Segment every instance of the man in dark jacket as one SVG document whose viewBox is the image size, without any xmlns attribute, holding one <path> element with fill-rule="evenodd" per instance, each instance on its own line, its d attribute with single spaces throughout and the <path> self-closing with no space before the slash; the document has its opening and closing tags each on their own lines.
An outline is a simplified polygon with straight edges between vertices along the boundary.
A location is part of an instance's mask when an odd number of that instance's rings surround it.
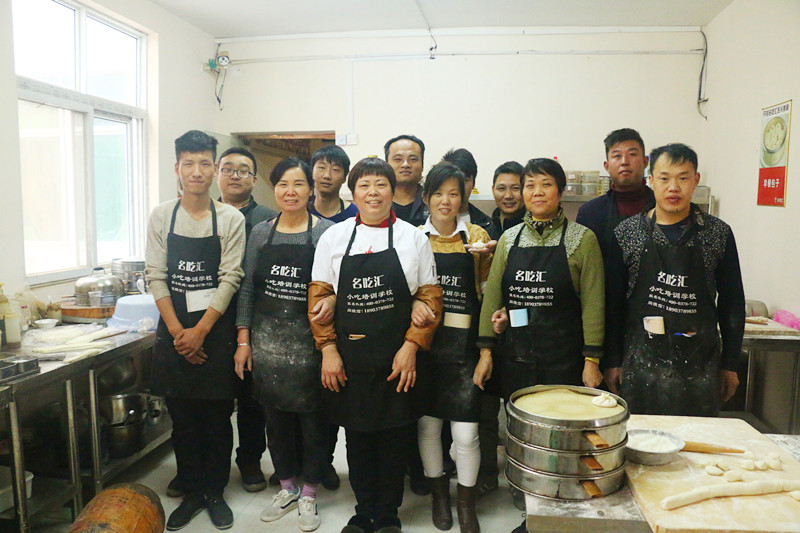
<svg viewBox="0 0 800 533">
<path fill-rule="evenodd" d="M 630 128 L 624 128 L 610 132 L 604 140 L 606 159 L 603 166 L 609 174 L 611 185 L 607 193 L 582 205 L 579 210 L 575 221 L 588 227 L 595 233 L 603 255 L 606 281 L 606 301 L 614 295 L 609 294 L 612 284 L 610 279 L 611 273 L 608 263 L 610 249 L 614 240 L 614 228 L 623 220 L 638 213 L 655 202 L 653 191 L 646 185 L 644 174 L 649 160 L 645 152 L 643 140 L 638 132 Z M 605 351 L 609 350 L 609 332 L 608 327 L 614 320 L 611 309 L 606 305 L 606 320 Z M 601 363 L 605 369 L 605 358 Z"/>
<path fill-rule="evenodd" d="M 610 132 L 604 141 L 606 157 L 604 168 L 609 174 L 611 185 L 607 193 L 584 204 L 579 209 L 576 221 L 590 228 L 597 237 L 605 260 L 607 261 L 609 247 L 613 239 L 613 230 L 619 222 L 637 213 L 655 201 L 652 190 L 646 186 L 644 175 L 648 160 L 642 138 L 637 131 L 629 128 L 624 128 Z"/>
<path fill-rule="evenodd" d="M 232 147 L 220 155 L 217 184 L 221 194 L 220 201 L 237 208 L 245 217 L 246 238 L 249 238 L 252 228 L 259 223 L 278 215 L 275 211 L 256 202 L 252 195 L 257 179 L 257 163 L 254 155 L 244 148 Z M 238 397 L 237 426 L 239 437 L 239 445 L 236 450 L 236 462 L 240 470 L 243 488 L 249 492 L 257 492 L 266 488 L 267 482 L 259 464 L 266 447 L 264 410 L 261 405 L 252 395 L 252 373 L 247 372 Z"/>
<path fill-rule="evenodd" d="M 611 310 L 612 323 L 606 325 L 609 364 L 606 370 L 606 381 L 613 392 L 620 390 L 632 413 L 693 416 L 716 416 L 722 404 L 732 397 L 738 385 L 736 368 L 741 350 L 745 317 L 745 299 L 736 244 L 731 228 L 718 218 L 702 212 L 690 199 L 701 177 L 697 170 L 697 154 L 685 144 L 670 144 L 651 151 L 650 183 L 655 193 L 655 206 L 623 221 L 614 230 L 615 237 L 607 261 L 612 285 L 606 307 Z"/>
<path fill-rule="evenodd" d="M 522 185 L 524 170 L 522 165 L 515 161 L 509 161 L 502 164 L 495 170 L 493 178 L 492 193 L 497 206 L 491 217 L 494 225 L 498 232 L 497 239 L 506 230 L 523 222 L 524 215 L 526 210 L 522 195 Z"/>
<path fill-rule="evenodd" d="M 422 226 L 426 221 L 430 212 L 422 199 L 422 188 L 420 184 L 423 173 L 425 145 L 419 138 L 412 135 L 400 135 L 387 141 L 384 146 L 384 152 L 386 160 L 393 169 L 396 177 L 396 184 L 392 209 L 397 217 L 415 226 Z"/>
</svg>

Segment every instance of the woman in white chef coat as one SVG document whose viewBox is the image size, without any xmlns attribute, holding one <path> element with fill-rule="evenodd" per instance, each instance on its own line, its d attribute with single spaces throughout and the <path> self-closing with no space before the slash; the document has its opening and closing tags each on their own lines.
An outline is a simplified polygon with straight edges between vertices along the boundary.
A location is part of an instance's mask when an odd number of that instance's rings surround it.
<svg viewBox="0 0 800 533">
<path fill-rule="evenodd" d="M 360 215 L 335 225 L 324 234 L 317 245 L 309 293 L 309 311 L 325 298 L 336 299 L 334 325 L 311 324 L 317 344 L 323 354 L 321 378 L 331 422 L 345 427 L 350 482 L 356 497 L 356 513 L 342 531 L 346 533 L 380 532 L 385 533 L 400 531 L 398 512 L 403 496 L 405 455 L 417 443 L 411 428 L 417 417 L 412 398 L 416 375 L 417 349 L 428 349 L 440 317 L 442 301 L 433 254 L 427 237 L 415 227 L 397 218 L 391 208 L 396 179 L 393 169 L 384 160 L 367 158 L 355 164 L 347 179 Z M 418 327 L 411 324 L 412 310 L 415 315 L 432 318 L 427 326 Z"/>
</svg>

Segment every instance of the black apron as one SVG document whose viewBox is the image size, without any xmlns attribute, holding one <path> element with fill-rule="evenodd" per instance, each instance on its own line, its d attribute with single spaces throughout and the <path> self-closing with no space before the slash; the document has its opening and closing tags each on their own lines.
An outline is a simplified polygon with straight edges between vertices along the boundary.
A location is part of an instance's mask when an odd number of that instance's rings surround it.
<svg viewBox="0 0 800 533">
<path fill-rule="evenodd" d="M 237 392 L 234 369 L 234 355 L 236 347 L 235 306 L 229 305 L 205 338 L 203 346 L 207 359 L 202 365 L 195 365 L 189 362 L 175 350 L 172 337 L 163 319 L 159 318 L 154 349 L 151 388 L 153 393 L 164 397 L 208 399 L 220 400 L 234 398 Z M 212 199 L 211 206 L 212 236 L 200 238 L 186 237 L 173 233 L 180 202 L 176 203 L 172 215 L 167 242 L 167 282 L 176 316 L 184 328 L 192 328 L 200 321 L 206 309 L 190 310 L 187 304 L 187 297 L 194 299 L 193 291 L 213 290 L 218 287 L 218 275 L 221 258 L 221 245 L 217 230 L 216 210 Z"/>
<path fill-rule="evenodd" d="M 412 298 L 398 255 L 393 246 L 393 224 L 390 219 L 388 230 L 388 249 L 380 252 L 349 256 L 359 222 L 355 225 L 340 266 L 335 317 L 338 349 L 342 358 L 347 378 L 346 385 L 338 392 L 325 390 L 325 398 L 331 422 L 351 430 L 367 432 L 408 425 L 417 419 L 413 402 L 413 388 L 406 392 L 396 392 L 399 376 L 390 382 L 386 378 L 391 374 L 394 357 L 405 341 L 405 335 L 410 325 Z"/>
<path fill-rule="evenodd" d="M 515 309 L 528 309 L 528 325 L 521 327 L 508 327 L 502 348 L 500 360 L 503 392 L 506 399 L 515 391 L 525 387 L 542 384 L 581 385 L 584 364 L 582 315 L 581 302 L 574 288 L 571 276 L 564 242 L 568 221 L 564 219 L 560 242 L 555 246 L 518 247 L 523 228 L 521 228 L 508 254 L 507 264 L 502 279 L 503 300 L 509 313 Z"/>
<path fill-rule="evenodd" d="M 420 413 L 445 420 L 465 422 L 479 422 L 481 389 L 473 383 L 474 370 L 479 359 L 479 351 L 476 346 L 480 308 L 475 282 L 474 256 L 469 252 L 463 253 L 434 253 L 439 282 L 443 290 L 443 320 L 436 332 L 430 351 L 420 353 L 417 359 L 417 399 L 421 405 Z M 463 322 L 457 328 L 445 324 L 453 317 L 459 317 L 453 322 Z M 467 245 L 467 239 L 462 232 L 462 241 Z"/>
<path fill-rule="evenodd" d="M 655 218 L 654 214 L 650 222 L 650 234 L 640 261 L 639 271 L 633 291 L 627 301 L 627 318 L 621 394 L 627 402 L 631 413 L 648 414 L 698 416 L 716 416 L 720 410 L 719 371 L 721 345 L 717 327 L 716 306 L 707 285 L 701 249 L 696 245 L 687 245 L 689 231 L 684 233 L 677 245 L 661 245 L 654 240 Z M 663 316 L 665 335 L 645 332 L 643 321 L 646 316 Z"/>
<path fill-rule="evenodd" d="M 271 244 L 281 215 L 275 219 L 267 241 L 260 250 L 253 279 L 255 294 L 252 334 L 254 396 L 264 405 L 288 412 L 311 412 L 321 410 L 322 406 L 320 374 L 321 370 L 321 355 L 315 348 L 308 318 L 308 288 L 314 256 L 314 249 L 312 241 L 312 218 L 309 213 L 306 244 L 302 245 L 284 244 Z"/>
</svg>

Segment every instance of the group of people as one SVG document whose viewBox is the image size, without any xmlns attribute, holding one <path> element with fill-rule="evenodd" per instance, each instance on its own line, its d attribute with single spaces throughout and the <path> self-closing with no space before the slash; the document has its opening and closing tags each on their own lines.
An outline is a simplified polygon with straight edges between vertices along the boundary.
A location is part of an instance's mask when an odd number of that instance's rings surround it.
<svg viewBox="0 0 800 533">
<path fill-rule="evenodd" d="M 457 477 L 456 510 L 461 533 L 480 532 L 475 500 L 497 487 L 498 412 L 502 401 L 521 388 L 544 383 L 604 387 L 625 397 L 632 413 L 714 416 L 737 389 L 736 367 L 744 326 L 744 297 L 735 242 L 729 226 L 690 203 L 699 179 L 696 152 L 681 143 L 658 147 L 647 156 L 640 134 L 626 127 L 605 138 L 606 168 L 612 181 L 610 192 L 581 206 L 576 222 L 566 218 L 560 201 L 568 181 L 558 161 L 543 158 L 503 163 L 494 172 L 492 191 L 498 207 L 490 217 L 468 202 L 477 176 L 477 163 L 467 149 L 451 150 L 423 176 L 425 145 L 413 134 L 391 138 L 384 146 L 385 159 L 365 158 L 353 165 L 341 147 L 325 146 L 312 155 L 310 165 L 297 157 L 283 160 L 269 173 L 279 213 L 256 204 L 251 195 L 257 175 L 256 157 L 243 148 L 230 148 L 216 161 L 216 139 L 196 130 L 185 133 L 175 143 L 181 197 L 156 206 L 148 223 L 147 278 L 161 315 L 156 336 L 151 390 L 165 397 L 172 420 L 177 473 L 166 494 L 184 499 L 167 521 L 167 530 L 180 530 L 205 508 L 217 529 L 231 528 L 234 518 L 222 495 L 231 469 L 233 399 L 238 400 L 236 461 L 246 490 L 261 491 L 269 484 L 260 468 L 261 455 L 268 447 L 275 473 L 269 481 L 280 487 L 260 517 L 273 522 L 294 511 L 301 531 L 314 531 L 321 523 L 315 496 L 319 485 L 335 490 L 340 483 L 332 462 L 339 427 L 344 427 L 350 484 L 356 497 L 355 512 L 341 533 L 397 533 L 406 474 L 415 493 L 431 495 L 432 522 L 440 531 L 453 528 L 449 477 Z M 209 191 L 215 176 L 222 196 L 214 201 Z M 342 200 L 339 191 L 346 182 L 353 202 Z M 650 161 L 649 188 L 644 177 Z"/>
</svg>

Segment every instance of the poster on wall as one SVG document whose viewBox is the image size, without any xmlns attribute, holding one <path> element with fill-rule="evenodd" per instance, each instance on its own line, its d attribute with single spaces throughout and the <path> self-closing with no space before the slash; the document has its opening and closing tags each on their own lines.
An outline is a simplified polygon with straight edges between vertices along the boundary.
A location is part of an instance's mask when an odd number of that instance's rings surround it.
<svg viewBox="0 0 800 533">
<path fill-rule="evenodd" d="M 761 139 L 759 152 L 760 156 L 760 161 L 757 205 L 785 207 L 788 169 L 788 159 L 792 101 L 790 100 L 779 104 L 762 109 Z"/>
</svg>

